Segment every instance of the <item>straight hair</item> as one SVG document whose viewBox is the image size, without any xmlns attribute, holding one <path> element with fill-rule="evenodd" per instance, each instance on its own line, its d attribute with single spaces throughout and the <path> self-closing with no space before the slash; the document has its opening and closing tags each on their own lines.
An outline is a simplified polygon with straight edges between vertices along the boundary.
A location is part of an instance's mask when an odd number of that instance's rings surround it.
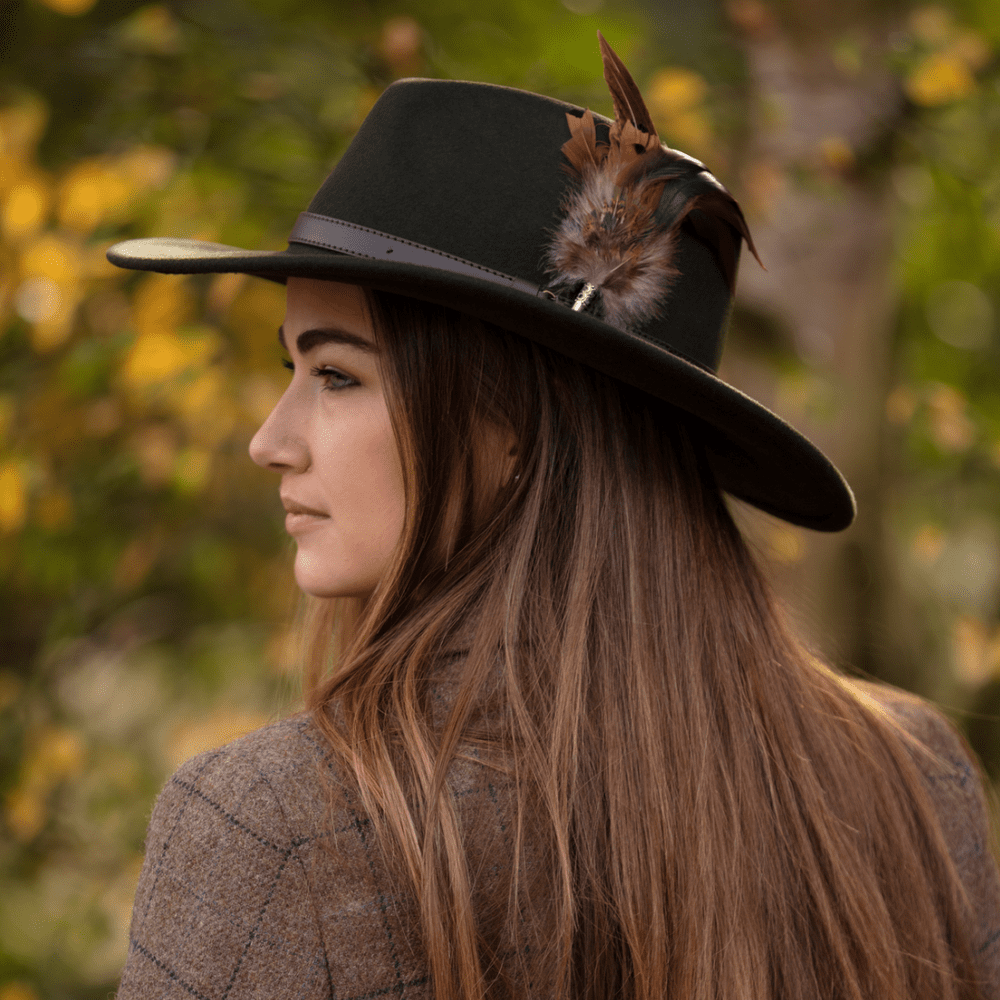
<svg viewBox="0 0 1000 1000">
<path fill-rule="evenodd" d="M 311 626 L 307 704 L 358 791 L 393 868 L 415 896 L 436 1000 L 539 996 L 580 1000 L 816 1000 L 970 1000 L 977 995 L 967 936 L 969 907 L 919 770 L 920 750 L 862 691 L 798 645 L 715 484 L 695 419 L 555 352 L 448 309 L 368 291 L 388 402 L 404 470 L 407 517 L 392 565 L 367 602 L 322 602 Z M 482 832 L 462 811 L 455 782 L 470 768 L 508 799 L 513 819 L 504 838 L 492 845 L 488 879 L 475 846 Z M 443 676 L 453 683 L 443 717 L 433 690 Z M 332 652 L 336 617 L 346 623 Z"/>
</svg>

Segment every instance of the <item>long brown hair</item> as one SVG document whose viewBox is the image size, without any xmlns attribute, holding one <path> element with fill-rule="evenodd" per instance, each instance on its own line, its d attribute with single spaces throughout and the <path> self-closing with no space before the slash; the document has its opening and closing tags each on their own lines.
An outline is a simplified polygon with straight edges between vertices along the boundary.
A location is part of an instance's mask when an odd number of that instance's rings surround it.
<svg viewBox="0 0 1000 1000">
<path fill-rule="evenodd" d="M 871 1000 L 954 1000 L 976 996 L 966 936 L 967 904 L 914 760 L 915 749 L 844 680 L 806 654 L 792 638 L 707 466 L 696 424 L 679 412 L 551 351 L 459 314 L 380 293 L 368 293 L 406 480 L 407 518 L 394 563 L 364 607 L 325 606 L 314 624 L 309 706 L 357 785 L 386 849 L 418 900 L 422 934 L 438 1000 L 515 996 L 700 1000 Z M 476 839 L 456 800 L 452 776 L 471 759 L 510 800 L 513 819 L 485 886 L 473 857 Z M 454 648 L 463 650 L 447 717 L 437 719 L 429 686 Z M 329 664 L 334 617 L 350 618 L 349 640 Z"/>
</svg>

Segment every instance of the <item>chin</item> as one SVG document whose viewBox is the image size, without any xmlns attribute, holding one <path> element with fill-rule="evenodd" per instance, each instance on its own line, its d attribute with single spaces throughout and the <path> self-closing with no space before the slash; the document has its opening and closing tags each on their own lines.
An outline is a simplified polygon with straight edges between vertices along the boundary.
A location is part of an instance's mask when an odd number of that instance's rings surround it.
<svg viewBox="0 0 1000 1000">
<path fill-rule="evenodd" d="M 297 585 L 305 593 L 318 598 L 333 598 L 352 597 L 365 598 L 370 595 L 377 581 L 368 580 L 365 574 L 343 570 L 338 572 L 332 571 L 328 564 L 316 565 L 319 561 L 313 558 L 303 558 L 301 551 L 296 559 L 294 574 Z"/>
</svg>

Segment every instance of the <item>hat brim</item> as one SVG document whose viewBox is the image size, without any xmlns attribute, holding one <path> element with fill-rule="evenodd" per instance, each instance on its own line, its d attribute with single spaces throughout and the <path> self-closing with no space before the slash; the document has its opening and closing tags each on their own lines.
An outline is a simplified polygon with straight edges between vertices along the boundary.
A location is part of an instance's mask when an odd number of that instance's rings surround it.
<svg viewBox="0 0 1000 1000">
<path fill-rule="evenodd" d="M 846 529 L 855 516 L 854 494 L 835 466 L 806 438 L 771 411 L 704 368 L 663 347 L 616 328 L 588 314 L 569 310 L 564 304 L 468 276 L 443 270 L 343 254 L 292 242 L 284 251 L 255 251 L 201 241 L 167 238 L 144 238 L 119 243 L 108 250 L 108 259 L 119 267 L 163 273 L 244 273 L 280 281 L 293 276 L 348 282 L 451 307 L 547 346 L 669 403 L 697 417 L 706 427 L 705 441 L 718 486 L 734 496 L 791 523 L 823 532 Z"/>
</svg>

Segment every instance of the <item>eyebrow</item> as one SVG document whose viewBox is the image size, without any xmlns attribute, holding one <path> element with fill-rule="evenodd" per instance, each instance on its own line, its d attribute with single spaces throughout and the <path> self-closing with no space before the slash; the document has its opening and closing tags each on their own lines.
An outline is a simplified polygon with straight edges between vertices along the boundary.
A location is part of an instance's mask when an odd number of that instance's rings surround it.
<svg viewBox="0 0 1000 1000">
<path fill-rule="evenodd" d="M 296 340 L 296 347 L 299 354 L 304 355 L 320 345 L 327 343 L 334 343 L 343 344 L 371 354 L 378 354 L 376 346 L 370 341 L 358 335 L 336 327 L 325 327 L 323 328 L 309 329 L 299 334 Z M 283 325 L 278 328 L 278 339 L 281 346 L 287 350 L 287 346 Z"/>
</svg>

